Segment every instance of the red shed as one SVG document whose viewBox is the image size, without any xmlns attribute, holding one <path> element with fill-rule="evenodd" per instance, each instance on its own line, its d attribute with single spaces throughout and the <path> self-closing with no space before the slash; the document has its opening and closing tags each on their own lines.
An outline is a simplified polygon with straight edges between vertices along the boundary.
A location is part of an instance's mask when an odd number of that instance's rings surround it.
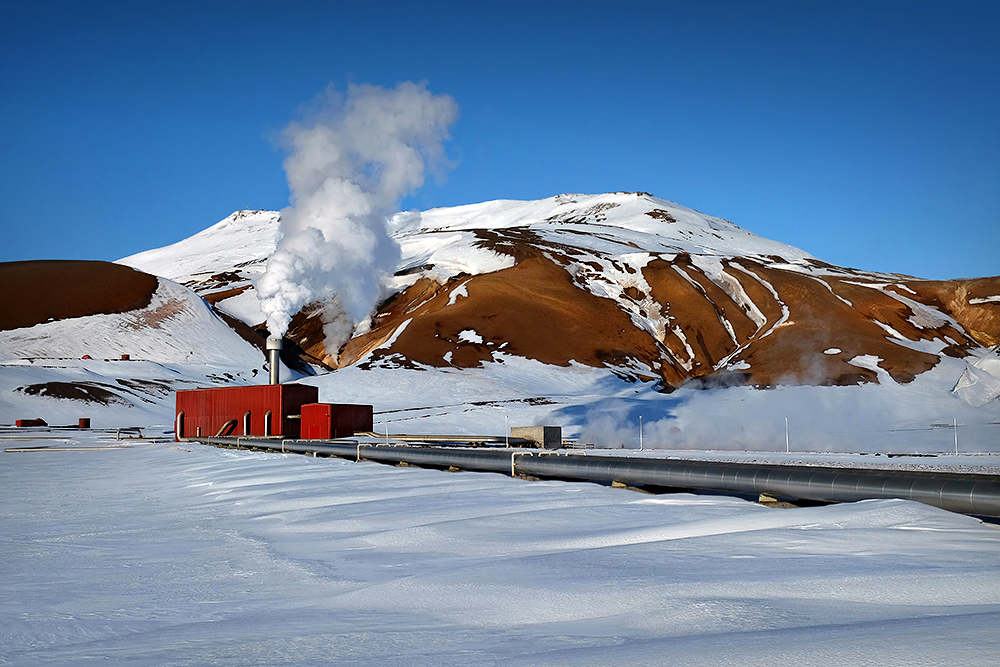
<svg viewBox="0 0 1000 667">
<path fill-rule="evenodd" d="M 341 437 L 348 437 L 357 432 L 369 432 L 373 430 L 373 405 L 311 403 L 301 406 L 301 437 L 305 439 L 329 439 Z"/>
<path fill-rule="evenodd" d="M 305 404 L 318 402 L 318 387 L 296 384 L 281 384 L 186 390 L 176 392 L 175 435 L 177 439 L 205 436 L 230 435 L 280 436 L 288 438 L 299 438 L 301 408 Z"/>
</svg>

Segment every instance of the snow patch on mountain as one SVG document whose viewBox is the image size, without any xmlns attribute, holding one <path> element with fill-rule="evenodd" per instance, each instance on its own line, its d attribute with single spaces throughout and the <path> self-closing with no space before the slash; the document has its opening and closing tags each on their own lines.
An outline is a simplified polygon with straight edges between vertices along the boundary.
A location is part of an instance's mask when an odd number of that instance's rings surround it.
<svg viewBox="0 0 1000 667">
<path fill-rule="evenodd" d="M 167 246 L 141 252 L 116 261 L 148 273 L 184 283 L 208 278 L 212 275 L 236 269 L 247 275 L 254 275 L 262 272 L 265 263 L 275 247 L 280 215 L 275 211 L 254 211 L 245 210 L 235 212 L 223 220 L 192 236 Z"/>
<path fill-rule="evenodd" d="M 267 260 L 276 247 L 280 214 L 274 211 L 237 211 L 218 223 L 192 236 L 170 245 L 146 251 L 116 261 L 156 276 L 168 278 L 184 285 L 209 298 L 215 295 L 222 298 L 212 299 L 218 308 L 252 326 L 265 320 L 252 283 L 263 274 Z"/>
</svg>

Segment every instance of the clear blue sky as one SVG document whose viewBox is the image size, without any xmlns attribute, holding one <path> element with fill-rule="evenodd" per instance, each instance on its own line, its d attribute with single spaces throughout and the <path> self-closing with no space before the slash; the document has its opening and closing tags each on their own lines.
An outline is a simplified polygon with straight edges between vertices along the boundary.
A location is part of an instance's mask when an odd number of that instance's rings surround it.
<svg viewBox="0 0 1000 667">
<path fill-rule="evenodd" d="M 431 182 L 402 206 L 423 209 L 502 198 L 537 199 L 565 192 L 646 191 L 744 226 L 757 234 L 794 245 L 835 264 L 936 278 L 1000 275 L 1000 1 L 832 0 L 709 2 L 314 2 L 63 2 L 0 0 L 0 261 L 43 258 L 114 259 L 185 238 L 241 208 L 281 209 L 289 196 L 274 137 L 324 86 L 426 80 L 432 92 L 453 95 L 462 111 L 447 151 L 458 163 L 442 184 Z"/>
</svg>

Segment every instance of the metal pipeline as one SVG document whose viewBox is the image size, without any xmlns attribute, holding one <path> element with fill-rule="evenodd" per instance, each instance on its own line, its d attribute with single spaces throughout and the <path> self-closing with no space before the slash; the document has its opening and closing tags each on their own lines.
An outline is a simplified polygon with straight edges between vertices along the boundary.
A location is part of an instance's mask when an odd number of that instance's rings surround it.
<svg viewBox="0 0 1000 667">
<path fill-rule="evenodd" d="M 391 464 L 405 463 L 435 467 L 608 483 L 617 482 L 631 486 L 714 491 L 744 495 L 760 495 L 827 502 L 852 502 L 867 499 L 897 498 L 917 501 L 951 511 L 978 516 L 1000 517 L 1000 475 L 799 466 L 749 464 L 588 455 L 536 455 L 521 449 L 478 449 L 360 444 L 355 440 L 328 441 L 245 438 L 196 438 L 208 444 L 326 455 Z"/>
<path fill-rule="evenodd" d="M 761 465 L 588 456 L 584 457 L 532 457 L 518 461 L 517 469 L 524 474 L 609 482 L 617 481 L 631 485 L 696 489 L 832 502 L 851 502 L 867 499 L 897 498 L 921 502 L 952 511 L 981 516 L 1000 517 L 1000 476 L 990 475 L 799 466 Z"/>
<path fill-rule="evenodd" d="M 280 384 L 279 377 L 280 349 L 282 349 L 283 339 L 277 336 L 268 336 L 266 346 L 269 368 L 269 385 L 276 385 Z"/>
</svg>

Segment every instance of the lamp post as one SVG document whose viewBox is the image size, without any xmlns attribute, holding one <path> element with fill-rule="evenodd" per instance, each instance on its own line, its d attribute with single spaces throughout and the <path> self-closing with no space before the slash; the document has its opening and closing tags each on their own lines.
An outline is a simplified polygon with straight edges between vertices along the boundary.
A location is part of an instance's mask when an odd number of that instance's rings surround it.
<svg viewBox="0 0 1000 667">
<path fill-rule="evenodd" d="M 508 421 L 508 417 L 505 413 L 504 417 L 505 421 L 505 444 L 508 449 L 510 447 L 509 442 L 509 432 Z"/>
<path fill-rule="evenodd" d="M 644 450 L 643 449 L 643 444 L 642 421 L 642 417 L 640 414 L 639 419 L 639 431 L 640 451 Z"/>
<path fill-rule="evenodd" d="M 958 441 L 957 422 L 957 418 L 953 418 L 953 427 L 954 437 L 955 455 L 957 456 L 959 453 Z"/>
</svg>

